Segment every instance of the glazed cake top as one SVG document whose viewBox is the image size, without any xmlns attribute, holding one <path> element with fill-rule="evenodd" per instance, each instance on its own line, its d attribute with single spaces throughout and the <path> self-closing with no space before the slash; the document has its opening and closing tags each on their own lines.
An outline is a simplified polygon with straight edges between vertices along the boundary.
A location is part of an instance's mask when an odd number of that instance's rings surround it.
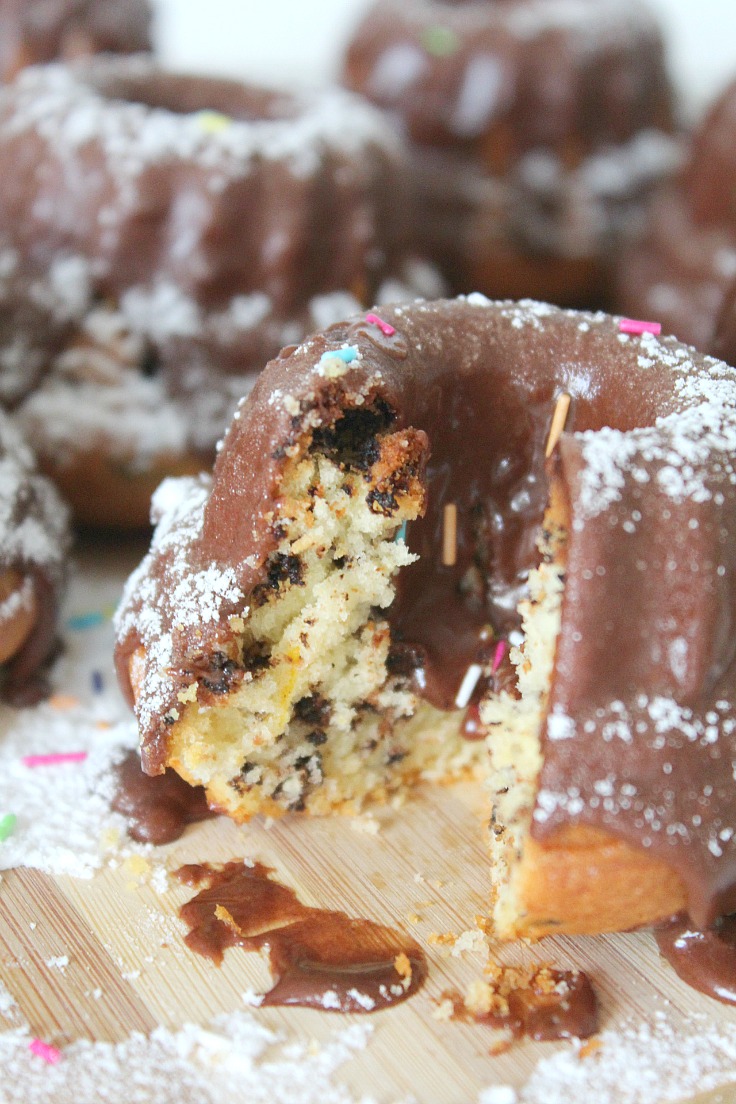
<svg viewBox="0 0 736 1104">
<path fill-rule="evenodd" d="M 736 805 L 732 796 L 736 758 L 736 547 L 730 535 L 736 530 L 736 372 L 670 339 L 622 334 L 615 319 L 532 303 L 495 303 L 473 297 L 378 310 L 388 331 L 361 317 L 332 328 L 273 360 L 239 409 L 223 444 L 212 479 L 164 484 L 155 502 L 159 524 L 150 553 L 128 584 L 119 614 L 118 666 L 129 689 L 128 658 L 142 644 L 146 655 L 137 709 L 148 770 L 163 768 L 168 727 L 176 718 L 177 694 L 191 682 L 191 670 L 233 640 L 228 618 L 247 615 L 250 593 L 263 578 L 277 539 L 271 524 L 286 460 L 339 437 L 341 424 L 372 433 L 412 426 L 427 436 L 428 514 L 409 527 L 408 544 L 421 560 L 400 574 L 396 601 L 387 614 L 395 637 L 411 647 L 425 696 L 442 708 L 450 707 L 485 624 L 502 637 L 514 629 L 544 512 L 551 470 L 560 481 L 570 506 L 567 577 L 532 832 L 541 839 L 568 824 L 594 824 L 655 853 L 678 870 L 689 890 L 693 919 L 701 924 L 736 906 Z M 556 399 L 563 390 L 572 396 L 572 413 L 551 467 L 545 467 L 544 448 Z M 442 567 L 438 542 L 443 506 L 450 500 L 458 507 L 458 555 L 454 567 Z M 485 585 L 471 594 L 464 584 L 471 568 L 483 571 Z"/>
</svg>

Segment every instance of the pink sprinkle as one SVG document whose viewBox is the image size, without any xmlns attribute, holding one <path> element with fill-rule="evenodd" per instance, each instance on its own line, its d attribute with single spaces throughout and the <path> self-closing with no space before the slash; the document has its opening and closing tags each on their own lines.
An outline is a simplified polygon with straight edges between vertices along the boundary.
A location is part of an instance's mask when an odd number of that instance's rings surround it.
<svg viewBox="0 0 736 1104">
<path fill-rule="evenodd" d="M 638 335 L 649 333 L 660 336 L 662 328 L 661 324 L 657 322 L 653 322 L 622 318 L 619 323 L 619 331 L 626 334 Z"/>
<path fill-rule="evenodd" d="M 29 1044 L 29 1048 L 32 1053 L 49 1064 L 56 1064 L 60 1061 L 62 1056 L 60 1051 L 56 1048 L 36 1038 Z"/>
<path fill-rule="evenodd" d="M 492 666 L 492 673 L 496 673 L 502 662 L 506 649 L 506 641 L 501 640 L 498 644 L 496 648 Z"/>
<path fill-rule="evenodd" d="M 392 326 L 373 313 L 368 313 L 366 316 L 365 321 L 378 327 L 384 335 L 391 336 L 396 333 L 396 329 Z"/>
<path fill-rule="evenodd" d="M 56 754 L 38 755 L 29 755 L 22 758 L 23 764 L 30 768 L 80 762 L 84 761 L 88 756 L 88 752 L 84 751 L 74 752 Z"/>
</svg>

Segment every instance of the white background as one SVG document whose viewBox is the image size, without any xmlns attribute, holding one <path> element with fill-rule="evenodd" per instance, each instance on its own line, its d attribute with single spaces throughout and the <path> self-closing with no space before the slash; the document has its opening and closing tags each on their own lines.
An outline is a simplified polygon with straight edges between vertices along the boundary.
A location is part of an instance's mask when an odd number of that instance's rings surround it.
<svg viewBox="0 0 736 1104">
<path fill-rule="evenodd" d="M 337 73 L 340 51 L 361 14 L 373 0 L 154 0 L 159 15 L 158 38 L 161 54 L 167 63 L 192 70 L 218 72 L 280 85 L 326 82 Z M 660 12 L 670 47 L 671 66 L 690 114 L 696 114 L 736 73 L 736 0 L 649 0 L 650 5 Z"/>
</svg>

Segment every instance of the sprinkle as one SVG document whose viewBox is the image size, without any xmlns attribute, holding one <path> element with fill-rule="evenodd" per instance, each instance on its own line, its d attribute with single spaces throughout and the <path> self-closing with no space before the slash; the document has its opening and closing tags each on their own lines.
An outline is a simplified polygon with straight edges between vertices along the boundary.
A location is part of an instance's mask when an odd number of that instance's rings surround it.
<svg viewBox="0 0 736 1104">
<path fill-rule="evenodd" d="M 370 324 L 377 326 L 385 336 L 393 336 L 396 332 L 396 328 L 386 322 L 374 313 L 368 313 L 365 318 L 365 321 Z"/>
<path fill-rule="evenodd" d="M 622 318 L 619 323 L 619 329 L 621 333 L 627 334 L 640 335 L 646 333 L 657 335 L 661 334 L 662 328 L 661 324 L 657 322 L 644 321 L 626 318 Z"/>
<path fill-rule="evenodd" d="M 450 56 L 457 52 L 461 45 L 460 37 L 452 28 L 441 25 L 434 25 L 426 28 L 421 35 L 421 42 L 426 51 L 436 57 Z"/>
<path fill-rule="evenodd" d="M 482 667 L 478 664 L 472 664 L 467 670 L 457 694 L 455 704 L 458 709 L 464 708 L 468 705 L 482 673 Z"/>
<path fill-rule="evenodd" d="M 351 363 L 359 357 L 359 351 L 357 346 L 347 346 L 334 350 L 329 350 L 322 354 L 320 359 L 320 363 L 330 359 L 338 359 L 347 364 Z"/>
<path fill-rule="evenodd" d="M 212 134 L 220 133 L 232 126 L 233 120 L 230 116 L 211 110 L 204 110 L 196 113 L 196 119 L 199 127 L 207 133 Z"/>
<path fill-rule="evenodd" d="M 104 689 L 104 679 L 102 673 L 98 670 L 94 670 L 91 677 L 93 692 L 100 695 Z"/>
<path fill-rule="evenodd" d="M 492 667 L 492 673 L 496 673 L 502 662 L 506 649 L 506 641 L 500 641 L 496 647 Z"/>
<path fill-rule="evenodd" d="M 26 767 L 32 768 L 82 762 L 88 758 L 88 751 L 81 751 L 79 752 L 73 752 L 53 754 L 27 755 L 22 758 L 22 762 Z"/>
<path fill-rule="evenodd" d="M 394 538 L 394 542 L 402 541 L 406 542 L 407 530 L 407 523 L 408 522 L 404 521 L 397 531 L 397 532 Z"/>
<path fill-rule="evenodd" d="M 346 346 L 333 350 L 329 350 L 322 354 L 316 369 L 327 378 L 336 378 L 344 374 L 347 370 L 346 366 L 359 358 L 361 354 L 356 346 Z"/>
<path fill-rule="evenodd" d="M 571 396 L 567 393 L 562 393 L 558 398 L 554 412 L 545 450 L 545 457 L 549 458 L 552 454 L 564 430 L 569 412 L 571 401 Z"/>
<path fill-rule="evenodd" d="M 0 818 L 0 842 L 2 842 L 9 838 L 15 830 L 17 823 L 17 818 L 15 814 L 10 813 Z"/>
<path fill-rule="evenodd" d="M 103 612 L 95 611 L 74 616 L 68 619 L 66 623 L 67 628 L 74 631 L 82 631 L 98 627 L 106 622 L 107 618 Z"/>
<path fill-rule="evenodd" d="M 455 503 L 450 503 L 444 506 L 443 521 L 443 537 L 442 560 L 443 565 L 448 566 L 454 566 L 457 558 L 457 507 Z"/>
<path fill-rule="evenodd" d="M 61 1059 L 61 1053 L 57 1048 L 50 1045 L 35 1037 L 29 1045 L 29 1048 L 32 1053 L 44 1061 L 49 1064 L 57 1064 Z"/>
<path fill-rule="evenodd" d="M 74 708 L 80 704 L 79 699 L 74 696 L 65 694 L 58 693 L 53 695 L 49 698 L 48 703 L 52 708 L 58 711 L 65 711 Z"/>
</svg>

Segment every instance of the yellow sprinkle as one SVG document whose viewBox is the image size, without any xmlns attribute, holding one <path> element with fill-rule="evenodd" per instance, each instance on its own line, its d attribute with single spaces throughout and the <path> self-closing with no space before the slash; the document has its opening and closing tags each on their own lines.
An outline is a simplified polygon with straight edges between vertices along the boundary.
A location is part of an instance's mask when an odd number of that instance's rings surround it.
<svg viewBox="0 0 736 1104">
<path fill-rule="evenodd" d="M 229 128 L 233 122 L 232 118 L 224 114 L 214 111 L 205 110 L 197 113 L 197 121 L 202 130 L 210 134 L 217 134 Z"/>
<path fill-rule="evenodd" d="M 182 703 L 193 702 L 197 700 L 197 694 L 198 686 L 196 682 L 193 682 L 184 690 L 177 692 L 177 700 Z"/>
</svg>

